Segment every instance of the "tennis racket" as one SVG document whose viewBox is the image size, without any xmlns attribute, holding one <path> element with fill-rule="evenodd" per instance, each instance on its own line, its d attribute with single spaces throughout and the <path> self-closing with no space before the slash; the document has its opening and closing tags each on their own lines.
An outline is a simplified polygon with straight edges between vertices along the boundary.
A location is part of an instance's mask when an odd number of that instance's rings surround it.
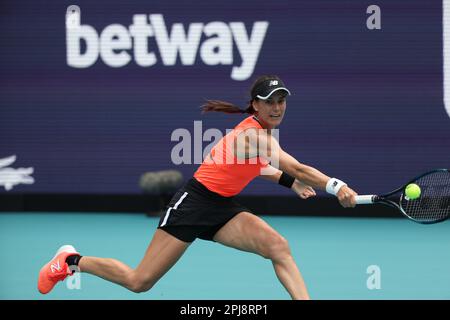
<svg viewBox="0 0 450 320">
<path fill-rule="evenodd" d="M 437 169 L 418 176 L 401 187 L 389 193 L 382 195 L 362 195 L 356 196 L 356 204 L 384 204 L 395 208 L 399 210 L 408 218 L 415 222 L 425 224 L 429 224 L 441 222 L 448 218 L 450 211 L 450 170 L 446 169 Z M 421 189 L 421 194 L 418 199 L 410 200 L 405 197 L 405 187 L 412 183 L 417 184 Z"/>
</svg>

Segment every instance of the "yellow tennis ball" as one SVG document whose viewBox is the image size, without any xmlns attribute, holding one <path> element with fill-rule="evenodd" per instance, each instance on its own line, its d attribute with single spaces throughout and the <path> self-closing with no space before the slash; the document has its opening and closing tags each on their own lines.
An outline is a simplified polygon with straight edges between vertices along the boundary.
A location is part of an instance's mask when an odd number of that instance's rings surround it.
<svg viewBox="0 0 450 320">
<path fill-rule="evenodd" d="M 421 190 L 419 186 L 416 184 L 408 184 L 405 190 L 405 194 L 407 198 L 407 200 L 413 200 L 419 198 L 421 194 Z"/>
</svg>

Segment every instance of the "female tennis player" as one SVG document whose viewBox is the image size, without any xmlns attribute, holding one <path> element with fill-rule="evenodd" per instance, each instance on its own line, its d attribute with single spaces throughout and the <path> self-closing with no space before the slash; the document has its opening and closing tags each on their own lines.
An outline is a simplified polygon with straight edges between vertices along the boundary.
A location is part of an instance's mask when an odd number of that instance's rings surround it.
<svg viewBox="0 0 450 320">
<path fill-rule="evenodd" d="M 77 265 L 77 270 L 97 276 L 120 285 L 134 292 L 143 292 L 149 290 L 177 261 L 196 238 L 214 241 L 223 245 L 257 254 L 271 260 L 276 274 L 279 280 L 293 299 L 309 299 L 309 295 L 301 274 L 292 255 L 287 241 L 261 218 L 235 201 L 234 197 L 253 179 L 258 176 L 292 189 L 296 194 L 305 199 L 315 195 L 314 188 L 324 190 L 336 196 L 343 207 L 354 207 L 356 193 L 341 180 L 329 177 L 312 167 L 302 164 L 283 150 L 273 135 L 273 129 L 281 124 L 286 108 L 286 97 L 291 94 L 278 76 L 263 76 L 258 78 L 251 88 L 251 100 L 245 111 L 230 103 L 209 99 L 203 107 L 203 112 L 216 111 L 230 113 L 245 113 L 250 114 L 215 145 L 193 176 L 173 197 L 160 221 L 157 229 L 140 264 L 134 269 L 115 259 L 86 256 L 81 256 L 71 244 L 61 247 L 52 260 L 43 266 L 39 273 L 38 286 L 39 291 L 44 294 L 50 292 L 57 282 L 65 279 Z"/>
</svg>

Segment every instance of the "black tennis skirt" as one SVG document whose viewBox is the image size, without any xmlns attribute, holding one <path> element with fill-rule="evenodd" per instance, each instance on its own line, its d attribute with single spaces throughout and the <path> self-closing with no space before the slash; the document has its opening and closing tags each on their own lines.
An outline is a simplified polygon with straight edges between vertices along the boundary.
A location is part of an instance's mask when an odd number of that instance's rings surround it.
<svg viewBox="0 0 450 320">
<path fill-rule="evenodd" d="M 224 197 L 208 189 L 195 178 L 191 178 L 173 197 L 167 206 L 165 212 L 161 217 L 158 228 L 167 232 L 179 239 L 185 242 L 192 242 L 197 238 L 213 241 L 213 237 L 217 232 L 222 227 L 237 214 L 244 211 L 251 212 L 250 210 L 236 202 L 233 197 Z"/>
</svg>

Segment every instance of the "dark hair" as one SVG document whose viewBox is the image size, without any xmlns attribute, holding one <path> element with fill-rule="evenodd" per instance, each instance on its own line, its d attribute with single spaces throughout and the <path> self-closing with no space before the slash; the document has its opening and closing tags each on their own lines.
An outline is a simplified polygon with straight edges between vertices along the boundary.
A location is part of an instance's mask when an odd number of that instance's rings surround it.
<svg viewBox="0 0 450 320">
<path fill-rule="evenodd" d="M 260 84 L 269 79 L 279 79 L 279 77 L 274 75 L 264 75 L 257 78 L 251 87 L 250 91 L 251 99 L 248 104 L 246 109 L 242 109 L 238 106 L 231 103 L 219 100 L 206 100 L 206 103 L 201 106 L 202 113 L 213 111 L 217 112 L 232 113 L 239 113 L 243 114 L 244 113 L 253 114 L 256 112 L 252 106 L 252 102 L 258 100 L 256 96 L 256 90 Z"/>
</svg>

